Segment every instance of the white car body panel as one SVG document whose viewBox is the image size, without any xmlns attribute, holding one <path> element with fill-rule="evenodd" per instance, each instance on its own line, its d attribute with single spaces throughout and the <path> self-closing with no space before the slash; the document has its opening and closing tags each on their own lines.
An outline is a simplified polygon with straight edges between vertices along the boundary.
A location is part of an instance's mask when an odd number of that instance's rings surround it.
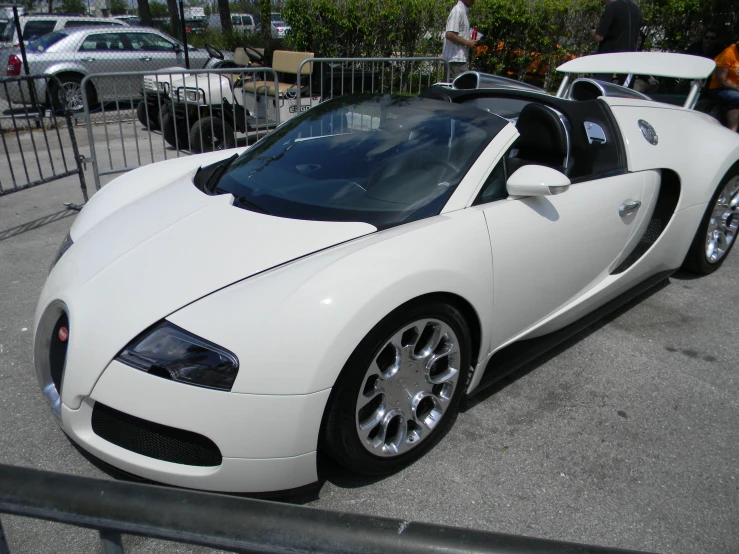
<svg viewBox="0 0 739 554">
<path fill-rule="evenodd" d="M 316 447 L 325 407 L 337 378 L 356 347 L 376 324 L 401 305 L 425 295 L 443 295 L 463 306 L 470 325 L 478 329 L 467 393 L 478 388 L 492 355 L 514 342 L 546 335 L 577 321 L 645 280 L 680 268 L 716 186 L 739 156 L 739 138 L 685 109 L 632 99 L 601 98 L 610 109 L 623 137 L 626 168 L 619 153 L 619 168 L 596 179 L 575 181 L 564 194 L 501 199 L 479 205 L 473 204 L 490 173 L 519 136 L 515 125 L 505 124 L 472 165 L 437 215 L 379 231 L 368 223 L 308 221 L 274 217 L 234 207 L 232 195 L 205 195 L 191 181 L 197 168 L 242 152 L 243 148 L 178 159 L 137 169 L 111 182 L 86 205 L 70 231 L 74 244 L 54 267 L 38 301 L 35 329 L 50 304 L 61 300 L 69 309 L 70 338 L 62 389 L 61 422 L 65 431 L 86 450 L 119 468 L 147 478 L 176 485 L 222 491 L 253 492 L 296 487 L 316 481 Z M 115 356 L 141 332 L 163 319 L 232 352 L 239 359 L 239 372 L 229 393 L 161 379 L 118 362 Z M 193 467 L 150 458 L 116 446 L 93 433 L 90 420 L 94 402 L 155 423 L 202 434 L 216 443 L 224 458 L 220 467 Z M 625 271 L 614 273 L 644 237 L 666 182 L 680 190 L 679 200 L 659 238 Z M 638 120 L 648 121 L 660 138 L 655 146 L 645 140 Z M 641 204 L 624 216 L 619 209 L 637 202 Z"/>
<path fill-rule="evenodd" d="M 563 73 L 580 74 L 584 73 L 609 74 L 632 74 L 679 78 L 684 79 L 705 79 L 712 73 L 715 67 L 715 62 L 711 59 L 685 54 L 681 54 L 657 52 L 621 52 L 617 53 L 598 54 L 576 58 L 558 66 L 557 71 Z"/>
</svg>

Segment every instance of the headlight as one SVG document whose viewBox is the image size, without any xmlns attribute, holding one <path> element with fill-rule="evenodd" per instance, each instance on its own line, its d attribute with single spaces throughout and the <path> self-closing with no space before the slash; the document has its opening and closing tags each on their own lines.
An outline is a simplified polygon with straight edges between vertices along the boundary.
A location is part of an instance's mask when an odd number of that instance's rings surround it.
<svg viewBox="0 0 739 554">
<path fill-rule="evenodd" d="M 161 377 L 193 385 L 214 389 L 230 391 L 238 372 L 238 360 L 234 354 L 212 343 L 196 336 L 169 322 L 164 321 L 149 329 L 137 337 L 117 355 L 117 360 L 133 367 Z"/>
<path fill-rule="evenodd" d="M 54 268 L 57 263 L 66 252 L 73 244 L 70 234 L 68 233 L 59 248 L 56 255 L 53 260 L 49 269 L 49 273 Z"/>
<path fill-rule="evenodd" d="M 193 90 L 185 89 L 185 100 L 188 102 L 200 103 L 204 103 L 204 95 L 202 91 L 197 90 Z"/>
</svg>

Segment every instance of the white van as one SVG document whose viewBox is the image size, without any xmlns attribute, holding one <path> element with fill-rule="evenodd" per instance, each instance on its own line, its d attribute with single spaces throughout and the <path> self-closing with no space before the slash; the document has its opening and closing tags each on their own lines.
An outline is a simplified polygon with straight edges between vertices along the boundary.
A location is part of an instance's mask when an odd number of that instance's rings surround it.
<svg viewBox="0 0 739 554">
<path fill-rule="evenodd" d="M 231 14 L 232 25 L 235 32 L 244 33 L 256 33 L 256 24 L 254 18 L 251 14 Z"/>
</svg>

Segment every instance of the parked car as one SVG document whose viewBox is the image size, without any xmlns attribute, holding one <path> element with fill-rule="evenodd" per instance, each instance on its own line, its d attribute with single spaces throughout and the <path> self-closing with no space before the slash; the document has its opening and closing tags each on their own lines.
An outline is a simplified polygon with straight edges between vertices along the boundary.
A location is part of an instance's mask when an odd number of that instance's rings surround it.
<svg viewBox="0 0 739 554">
<path fill-rule="evenodd" d="M 49 14 L 20 15 L 19 20 L 22 31 L 22 38 L 26 44 L 32 37 L 39 37 L 55 31 L 95 26 L 100 27 L 127 26 L 128 23 L 116 18 L 99 18 L 83 16 L 77 16 Z M 19 41 L 13 21 L 9 19 L 8 24 L 0 26 L 0 49 L 19 47 Z"/>
<path fill-rule="evenodd" d="M 291 28 L 282 17 L 280 13 L 271 13 L 271 34 L 273 38 L 284 38 L 286 34 Z"/>
<path fill-rule="evenodd" d="M 179 158 L 141 167 L 109 183 L 85 205 L 63 242 L 38 302 L 34 323 L 34 357 L 39 385 L 53 414 L 70 439 L 96 457 L 130 474 L 178 486 L 233 492 L 251 492 L 298 487 L 317 480 L 318 450 L 359 474 L 376 475 L 399 471 L 427 452 L 446 431 L 462 398 L 476 393 L 682 268 L 704 276 L 726 261 L 739 230 L 739 137 L 699 112 L 638 97 L 617 84 L 595 97 L 599 84 L 587 84 L 559 96 L 516 88 L 461 90 L 441 86 L 432 98 L 346 95 L 320 104 L 286 123 L 250 147 Z M 657 56 L 606 54 L 569 66 L 573 73 L 678 69 L 681 75 L 705 77 L 713 61 L 673 54 Z"/>
<path fill-rule="evenodd" d="M 105 30 L 98 28 L 89 28 L 55 31 L 29 43 L 27 50 L 30 73 L 57 76 L 60 84 L 47 93 L 46 86 L 41 80 L 36 81 L 37 98 L 48 100 L 58 107 L 64 107 L 71 110 L 79 110 L 83 107 L 81 82 L 85 76 L 100 73 L 158 70 L 174 66 L 184 67 L 184 49 L 180 42 L 160 31 L 149 28 L 125 27 L 114 30 Z M 100 101 L 138 99 L 142 83 L 126 76 L 93 80 L 87 93 L 91 106 Z M 206 50 L 188 46 L 191 68 L 202 69 L 210 58 Z M 21 56 L 18 50 L 8 56 L 6 73 L 9 77 L 21 75 Z M 6 100 L 16 103 L 30 103 L 29 93 L 23 94 L 18 85 L 9 86 Z M 3 88 L 0 95 L 6 96 Z"/>
<path fill-rule="evenodd" d="M 255 33 L 257 27 L 253 15 L 249 14 L 231 14 L 231 19 L 234 32 L 247 33 Z"/>
</svg>

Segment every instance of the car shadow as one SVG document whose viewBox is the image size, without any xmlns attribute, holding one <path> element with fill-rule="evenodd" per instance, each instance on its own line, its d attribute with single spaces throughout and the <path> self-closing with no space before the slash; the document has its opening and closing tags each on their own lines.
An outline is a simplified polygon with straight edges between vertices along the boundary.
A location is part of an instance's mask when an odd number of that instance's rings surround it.
<svg viewBox="0 0 739 554">
<path fill-rule="evenodd" d="M 554 358 L 629 311 L 633 307 L 646 300 L 670 284 L 670 278 L 661 281 L 588 327 L 532 360 L 483 390 L 465 398 L 458 412 L 464 413 L 473 408 Z"/>
</svg>

